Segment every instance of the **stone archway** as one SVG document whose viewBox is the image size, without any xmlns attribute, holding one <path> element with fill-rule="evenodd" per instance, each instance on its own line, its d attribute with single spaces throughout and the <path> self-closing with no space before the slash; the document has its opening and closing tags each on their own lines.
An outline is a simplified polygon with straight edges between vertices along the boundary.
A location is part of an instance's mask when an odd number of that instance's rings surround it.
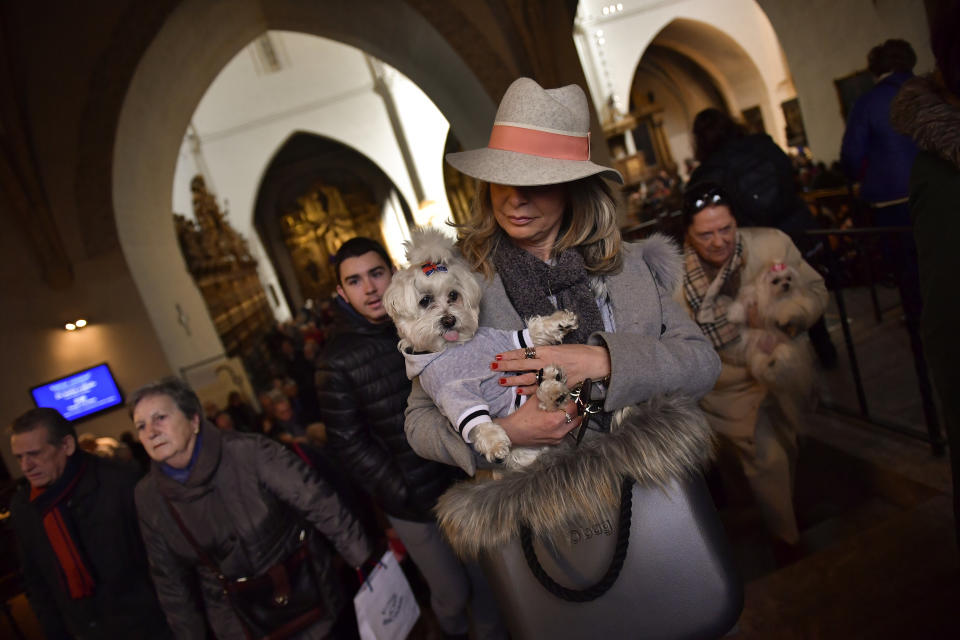
<svg viewBox="0 0 960 640">
<path fill-rule="evenodd" d="M 784 143 L 783 116 L 772 92 L 768 88 L 756 64 L 741 45 L 726 33 L 704 22 L 679 17 L 666 26 L 654 37 L 637 66 L 638 71 L 644 66 L 644 61 L 655 57 L 659 62 L 679 72 L 698 85 L 696 69 L 702 70 L 722 96 L 726 108 L 735 116 L 739 116 L 744 109 L 759 107 L 769 133 L 776 140 Z M 690 104 L 694 95 L 687 95 L 687 131 L 692 124 L 692 119 L 701 107 L 722 105 L 709 104 L 710 99 L 702 100 L 703 104 Z M 682 58 L 692 62 L 695 69 L 683 68 Z"/>
<path fill-rule="evenodd" d="M 298 132 L 287 139 L 273 155 L 259 185 L 254 214 L 254 226 L 277 272 L 285 295 L 292 308 L 299 308 L 311 292 L 305 292 L 302 287 L 303 273 L 298 269 L 285 241 L 281 217 L 300 208 L 297 200 L 315 188 L 318 182 L 343 194 L 375 207 L 377 226 L 381 224 L 385 208 L 390 208 L 398 197 L 402 211 L 392 213 L 403 220 L 407 226 L 413 226 L 414 222 L 409 204 L 403 198 L 396 186 L 379 166 L 361 153 L 337 141 L 310 133 Z"/>
<path fill-rule="evenodd" d="M 403 3 L 372 0 L 318 3 L 305 0 L 237 0 L 226 4 L 187 0 L 172 10 L 138 62 L 120 110 L 113 154 L 112 192 L 118 237 L 133 278 L 145 302 L 149 316 L 172 370 L 222 353 L 222 347 L 201 298 L 184 267 L 170 218 L 172 184 L 178 149 L 189 120 L 205 90 L 222 67 L 251 39 L 270 29 L 302 32 L 338 40 L 370 52 L 405 74 L 423 90 L 444 113 L 459 138 L 469 145 L 484 144 L 495 105 L 469 68 L 419 13 Z"/>
<path fill-rule="evenodd" d="M 762 121 L 764 129 L 777 141 L 785 142 L 782 112 L 770 94 L 756 66 L 743 49 L 726 34 L 707 24 L 697 21 L 678 18 L 662 29 L 645 50 L 635 70 L 629 93 L 631 104 L 654 103 L 661 109 L 662 127 L 674 158 L 681 167 L 684 161 L 693 157 L 692 124 L 697 112 L 709 107 L 720 108 L 739 120 L 747 109 L 755 112 Z"/>
<path fill-rule="evenodd" d="M 731 0 L 721 3 L 710 0 L 687 0 L 674 3 L 653 3 L 645 7 L 604 17 L 594 14 L 588 7 L 580 11 L 577 28 L 577 40 L 596 106 L 601 111 L 611 98 L 622 113 L 627 109 L 637 70 L 651 45 L 672 51 L 693 62 L 707 73 L 729 109 L 737 113 L 746 107 L 759 106 L 771 137 L 781 143 L 785 142 L 784 129 L 785 121 L 779 104 L 796 96 L 779 40 L 764 12 L 754 0 Z"/>
</svg>

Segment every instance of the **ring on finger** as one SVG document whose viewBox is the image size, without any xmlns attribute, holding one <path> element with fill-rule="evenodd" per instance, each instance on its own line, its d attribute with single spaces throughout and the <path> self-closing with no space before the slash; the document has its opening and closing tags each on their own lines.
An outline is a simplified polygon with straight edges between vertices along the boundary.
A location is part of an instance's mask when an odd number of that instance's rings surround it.
<svg viewBox="0 0 960 640">
<path fill-rule="evenodd" d="M 573 420 L 573 418 L 568 412 L 564 411 L 565 419 L 565 423 L 570 424 Z"/>
<path fill-rule="evenodd" d="M 534 359 L 537 357 L 535 347 L 526 347 L 524 350 L 524 355 L 526 359 Z"/>
</svg>

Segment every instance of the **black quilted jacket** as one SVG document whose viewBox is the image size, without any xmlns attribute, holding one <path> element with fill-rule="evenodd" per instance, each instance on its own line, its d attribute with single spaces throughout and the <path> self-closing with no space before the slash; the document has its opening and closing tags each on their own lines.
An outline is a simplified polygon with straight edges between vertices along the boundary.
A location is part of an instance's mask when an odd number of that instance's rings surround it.
<svg viewBox="0 0 960 640">
<path fill-rule="evenodd" d="M 403 519 L 424 522 L 433 519 L 432 510 L 439 496 L 456 480 L 464 477 L 457 468 L 419 458 L 409 446 L 404 431 L 404 411 L 411 386 L 405 372 L 405 362 L 397 347 L 398 337 L 393 323 L 375 325 L 367 321 L 338 299 L 338 317 L 335 329 L 317 363 L 316 381 L 322 417 L 327 429 L 328 444 L 339 463 L 352 479 L 373 497 L 387 514 Z"/>
</svg>

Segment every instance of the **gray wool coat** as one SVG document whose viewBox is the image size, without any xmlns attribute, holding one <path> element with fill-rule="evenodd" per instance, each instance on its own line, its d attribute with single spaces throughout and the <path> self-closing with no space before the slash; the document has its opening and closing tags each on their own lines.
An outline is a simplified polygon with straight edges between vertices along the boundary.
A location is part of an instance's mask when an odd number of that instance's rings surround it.
<svg viewBox="0 0 960 640">
<path fill-rule="evenodd" d="M 673 392 L 698 399 L 712 389 L 720 371 L 720 361 L 709 341 L 672 296 L 682 274 L 682 261 L 676 245 L 665 236 L 655 235 L 642 242 L 622 244 L 623 267 L 620 273 L 605 277 L 605 284 L 613 314 L 614 331 L 595 332 L 589 339 L 588 344 L 606 346 L 610 354 L 611 374 L 604 405 L 607 412 Z M 471 475 L 476 471 L 478 458 L 470 446 L 450 427 L 449 423 L 415 379 L 407 407 L 405 426 L 408 441 L 416 453 L 422 457 L 458 466 Z M 480 325 L 507 330 L 524 329 L 524 322 L 509 301 L 499 274 L 485 283 L 480 312 Z"/>
</svg>

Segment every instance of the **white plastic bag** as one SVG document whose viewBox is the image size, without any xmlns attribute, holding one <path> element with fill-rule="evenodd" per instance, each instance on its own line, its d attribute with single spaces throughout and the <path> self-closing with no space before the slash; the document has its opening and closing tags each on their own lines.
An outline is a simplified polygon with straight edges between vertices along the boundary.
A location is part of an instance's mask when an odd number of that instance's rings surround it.
<svg viewBox="0 0 960 640">
<path fill-rule="evenodd" d="M 410 586 L 392 551 L 387 550 L 360 588 L 354 599 L 354 603 L 361 640 L 404 640 L 420 616 L 420 609 L 414 597 Z"/>
</svg>

